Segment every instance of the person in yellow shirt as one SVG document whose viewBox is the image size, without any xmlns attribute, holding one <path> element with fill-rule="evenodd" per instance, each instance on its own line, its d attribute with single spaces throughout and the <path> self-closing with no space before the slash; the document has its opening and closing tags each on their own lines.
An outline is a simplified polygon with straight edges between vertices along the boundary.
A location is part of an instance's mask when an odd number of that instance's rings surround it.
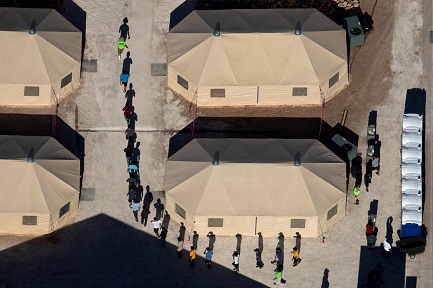
<svg viewBox="0 0 433 288">
<path fill-rule="evenodd" d="M 189 257 L 189 261 L 192 269 L 193 267 L 194 269 L 194 264 L 196 256 L 196 248 L 195 250 L 194 246 L 191 246 L 190 256 Z"/>
</svg>

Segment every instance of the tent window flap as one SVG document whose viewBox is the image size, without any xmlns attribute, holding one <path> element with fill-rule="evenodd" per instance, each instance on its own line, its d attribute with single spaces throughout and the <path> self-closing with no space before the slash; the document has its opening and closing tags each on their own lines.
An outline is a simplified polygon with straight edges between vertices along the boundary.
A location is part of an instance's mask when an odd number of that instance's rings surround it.
<svg viewBox="0 0 433 288">
<path fill-rule="evenodd" d="M 223 218 L 208 218 L 208 227 L 223 227 Z"/>
<path fill-rule="evenodd" d="M 175 204 L 175 212 L 183 218 L 186 219 L 186 211 L 177 204 Z"/>
<path fill-rule="evenodd" d="M 65 88 L 64 87 L 72 82 L 72 73 L 69 74 L 61 80 L 61 88 Z"/>
<path fill-rule="evenodd" d="M 305 87 L 293 87 L 292 92 L 292 96 L 307 96 L 307 88 Z"/>
<path fill-rule="evenodd" d="M 327 214 L 327 220 L 330 220 L 333 216 L 337 214 L 338 205 L 336 205 L 330 209 Z"/>
<path fill-rule="evenodd" d="M 25 86 L 24 89 L 24 96 L 39 96 L 39 87 L 35 86 Z"/>
<path fill-rule="evenodd" d="M 22 219 L 22 225 L 37 225 L 37 216 L 23 216 Z"/>
<path fill-rule="evenodd" d="M 69 212 L 70 206 L 70 202 L 69 202 L 61 208 L 59 212 L 59 218 L 60 218 L 68 212 Z"/>
<path fill-rule="evenodd" d="M 337 72 L 334 76 L 329 79 L 329 88 L 330 88 L 336 84 L 338 83 L 339 79 L 339 72 Z"/>
<path fill-rule="evenodd" d="M 305 228 L 305 225 L 306 219 L 291 219 L 291 228 Z"/>
<path fill-rule="evenodd" d="M 225 89 L 210 89 L 210 97 L 225 97 Z"/>
<path fill-rule="evenodd" d="M 183 78 L 179 75 L 177 75 L 177 80 L 178 84 L 184 88 L 184 89 L 188 90 L 188 81 Z"/>
</svg>

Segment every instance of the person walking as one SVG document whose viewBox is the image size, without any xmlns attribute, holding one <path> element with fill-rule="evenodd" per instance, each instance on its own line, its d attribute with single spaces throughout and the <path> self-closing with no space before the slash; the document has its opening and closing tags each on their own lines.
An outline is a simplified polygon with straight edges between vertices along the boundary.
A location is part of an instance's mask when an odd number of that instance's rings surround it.
<svg viewBox="0 0 433 288">
<path fill-rule="evenodd" d="M 149 216 L 150 212 L 149 208 L 144 205 L 143 204 L 141 215 L 141 225 L 142 223 L 144 227 L 146 227 L 148 219 L 148 214 Z"/>
<path fill-rule="evenodd" d="M 127 146 L 123 151 L 125 152 L 126 162 L 127 162 L 127 166 L 129 166 L 131 159 L 133 156 L 133 148 L 131 146 Z"/>
<path fill-rule="evenodd" d="M 211 267 L 211 263 L 213 252 L 210 247 L 207 247 L 205 251 L 204 250 L 205 258 L 205 263 L 208 269 L 212 268 Z"/>
<path fill-rule="evenodd" d="M 180 237 L 177 238 L 178 241 L 176 247 L 177 247 L 176 252 L 178 256 L 179 259 L 183 258 L 182 257 L 182 253 L 184 242 L 182 238 Z"/>
<path fill-rule="evenodd" d="M 234 251 L 232 255 L 233 260 L 232 265 L 234 266 L 233 271 L 235 271 L 237 274 L 239 271 L 239 255 L 237 251 Z"/>
<path fill-rule="evenodd" d="M 275 256 L 273 261 L 270 263 L 275 264 L 276 264 L 277 268 L 280 267 L 282 267 L 284 259 L 283 251 L 282 251 L 280 247 L 277 247 L 275 252 Z"/>
<path fill-rule="evenodd" d="M 354 204 L 359 205 L 359 199 L 357 198 L 360 194 L 361 193 L 360 186 L 355 186 L 353 190 L 354 196 L 355 196 L 355 200 Z"/>
<path fill-rule="evenodd" d="M 123 108 L 122 110 L 124 114 L 124 117 L 127 123 L 129 124 L 130 120 L 130 117 L 133 107 L 131 106 L 127 103 L 126 104 Z"/>
<path fill-rule="evenodd" d="M 140 206 L 140 205 L 139 201 L 134 200 L 132 206 L 131 204 L 131 208 L 133 212 L 134 217 L 136 222 L 138 222 L 138 213 Z"/>
<path fill-rule="evenodd" d="M 380 173 L 380 158 L 375 154 L 373 154 L 372 166 L 372 170 L 376 170 L 376 173 L 379 177 Z"/>
<path fill-rule="evenodd" d="M 209 231 L 207 235 L 207 236 L 209 239 L 209 246 L 210 250 L 212 250 L 213 252 L 214 248 L 214 244 L 216 240 L 216 238 L 215 234 L 211 231 Z"/>
<path fill-rule="evenodd" d="M 293 263 L 293 267 L 297 266 L 298 265 L 299 265 L 302 260 L 302 259 L 299 258 L 299 252 L 297 248 L 295 247 L 294 247 L 292 252 L 293 254 L 293 259 L 292 257 Z"/>
<path fill-rule="evenodd" d="M 254 249 L 256 261 L 256 268 L 258 268 L 262 269 L 264 265 L 264 264 L 261 259 L 261 250 L 260 252 L 259 248 L 255 248 L 257 249 Z"/>
<path fill-rule="evenodd" d="M 282 271 L 281 269 L 277 267 L 275 271 L 274 277 L 273 280 L 274 281 L 273 284 L 276 285 L 280 285 L 278 284 L 282 283 Z"/>
<path fill-rule="evenodd" d="M 121 54 L 122 54 L 125 47 L 128 48 L 128 45 L 127 47 L 125 39 L 124 37 L 120 37 L 118 41 L 116 42 L 118 49 L 118 57 L 120 61 L 121 59 Z"/>
<path fill-rule="evenodd" d="M 162 226 L 161 230 L 160 237 L 159 237 L 161 241 L 163 248 L 166 244 L 166 239 L 168 231 L 166 227 Z"/>
<path fill-rule="evenodd" d="M 124 95 L 126 92 L 126 88 L 128 84 L 128 79 L 129 81 L 130 74 L 129 74 L 124 70 L 123 70 L 121 75 L 120 73 L 120 85 L 123 85 L 124 86 L 123 91 Z"/>
<path fill-rule="evenodd" d="M 366 187 L 366 192 L 369 192 L 369 184 L 371 184 L 372 178 L 372 160 L 368 160 L 366 164 L 366 172 L 364 176 L 364 184 Z"/>
<path fill-rule="evenodd" d="M 133 173 L 134 176 L 136 172 L 137 174 L 138 168 L 136 164 L 136 162 L 131 162 L 133 163 L 130 163 L 128 167 L 128 171 L 129 173 Z M 135 177 L 130 177 L 133 178 Z"/>
<path fill-rule="evenodd" d="M 130 187 L 129 185 L 129 191 L 127 193 L 129 205 L 129 207 L 132 207 L 132 203 L 136 198 L 136 193 L 135 186 L 131 185 Z"/>
<path fill-rule="evenodd" d="M 126 16 L 123 20 L 123 23 L 119 28 L 120 37 L 123 37 L 126 41 L 126 38 L 130 39 L 129 30 L 129 26 L 127 25 L 128 21 L 128 19 Z"/>
<path fill-rule="evenodd" d="M 129 141 L 129 138 L 134 136 L 135 131 L 133 130 L 129 124 L 128 125 L 128 126 L 124 133 L 127 141 L 128 139 Z"/>
<path fill-rule="evenodd" d="M 189 261 L 192 269 L 193 267 L 194 269 L 194 264 L 196 256 L 196 248 L 195 250 L 194 246 L 189 247 L 191 248 L 189 256 Z"/>
<path fill-rule="evenodd" d="M 160 237 L 159 233 L 159 229 L 162 223 L 162 221 L 157 219 L 155 216 L 154 219 L 150 222 L 153 224 L 154 230 L 155 235 L 157 239 Z"/>
<path fill-rule="evenodd" d="M 391 254 L 391 245 L 389 243 L 390 240 L 386 237 L 385 236 L 383 244 L 384 252 L 383 254 L 386 259 L 390 259 L 389 258 Z"/>
</svg>

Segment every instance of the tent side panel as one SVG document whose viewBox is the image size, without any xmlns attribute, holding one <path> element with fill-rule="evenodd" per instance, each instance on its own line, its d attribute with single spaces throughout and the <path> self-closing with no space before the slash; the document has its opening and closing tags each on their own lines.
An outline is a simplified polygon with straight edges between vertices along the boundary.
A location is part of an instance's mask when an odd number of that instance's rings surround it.
<svg viewBox="0 0 433 288">
<path fill-rule="evenodd" d="M 259 105 L 302 105 L 321 104 L 321 99 L 320 90 L 319 86 L 313 85 L 282 85 L 278 86 L 259 86 Z M 306 90 L 307 95 L 299 95 L 299 94 L 303 94 Z M 300 96 L 295 96 L 297 94 Z"/>
<path fill-rule="evenodd" d="M 307 217 L 303 216 L 295 217 L 285 217 L 263 216 L 259 216 L 257 222 L 257 232 L 262 232 L 263 236 L 268 237 L 276 236 L 280 232 L 286 235 L 295 235 L 296 232 L 298 232 L 304 237 L 318 237 L 317 228 L 318 224 L 317 217 Z M 305 224 L 304 228 L 292 228 L 292 220 L 293 218 L 297 223 L 302 222 Z"/>
<path fill-rule="evenodd" d="M 329 87 L 329 80 L 325 82 L 327 83 L 322 87 L 322 91 L 323 89 L 325 95 L 325 99 L 328 100 L 330 99 L 341 91 L 347 86 L 349 85 L 349 77 L 348 72 L 347 65 L 342 65 L 338 72 L 339 74 L 339 78 L 337 83 L 336 83 L 331 87 Z"/>
<path fill-rule="evenodd" d="M 202 235 L 206 235 L 209 231 L 213 231 L 216 235 L 227 236 L 233 236 L 238 233 L 244 236 L 254 236 L 255 229 L 255 217 L 247 216 L 197 216 L 196 221 L 194 225 L 194 230 Z M 209 218 L 223 218 L 223 227 L 209 227 L 208 222 Z"/>
<path fill-rule="evenodd" d="M 0 213 L 0 234 L 5 234 L 28 235 L 42 235 L 47 234 L 51 232 L 49 229 L 50 223 L 50 214 L 34 214 L 30 213 L 26 214 L 20 213 Z M 23 225 L 23 216 L 37 216 L 37 225 Z"/>
<path fill-rule="evenodd" d="M 337 213 L 328 220 L 328 213 L 324 213 L 324 214 L 319 216 L 319 221 L 318 226 L 319 232 L 318 230 L 319 235 L 327 231 L 337 222 L 345 216 L 346 210 L 346 199 L 347 198 L 343 197 L 336 203 L 337 207 Z"/>
<path fill-rule="evenodd" d="M 79 194 L 77 191 L 77 194 L 72 198 L 68 201 L 64 202 L 65 206 L 68 202 L 70 203 L 69 210 L 69 211 L 60 218 L 59 217 L 60 210 L 63 206 L 59 208 L 59 209 L 55 211 L 51 211 L 51 215 L 50 232 L 52 232 L 62 227 L 71 221 L 75 216 L 77 214 L 79 201 Z"/>
<path fill-rule="evenodd" d="M 50 106 L 52 97 L 51 85 L 21 84 L 0 84 L 0 105 L 11 106 Z M 34 87 L 39 87 L 39 96 L 24 96 L 25 86 Z"/>
<path fill-rule="evenodd" d="M 60 99 L 58 100 L 62 99 L 74 90 L 78 88 L 80 84 L 80 72 L 81 66 L 79 65 L 75 67 L 72 72 L 72 79 L 71 83 L 67 84 L 65 87 L 61 88 L 61 80 L 59 81 L 57 85 L 60 85 L 60 90 L 59 94 Z"/>
<path fill-rule="evenodd" d="M 183 222 L 185 225 L 187 233 L 191 233 L 194 229 L 193 224 L 195 219 L 195 215 L 193 215 L 187 211 L 185 211 L 186 213 L 186 219 L 179 215 L 175 210 L 175 200 L 166 193 L 166 204 L 165 208 L 167 212 L 170 216 L 170 219 L 173 220 L 178 223 Z M 152 218 L 147 221 L 153 220 L 153 217 L 149 217 Z"/>
<path fill-rule="evenodd" d="M 186 89 L 178 83 L 178 78 L 178 74 L 176 70 L 174 69 L 169 65 L 168 64 L 167 75 L 167 83 L 170 88 L 176 93 L 182 96 L 191 102 L 194 98 L 195 93 L 197 88 L 197 86 L 187 79 L 186 79 L 181 75 L 179 75 L 180 76 L 184 78 L 188 83 L 188 89 Z"/>
<path fill-rule="evenodd" d="M 258 105 L 257 100 L 257 86 L 200 86 L 198 90 L 198 96 L 197 100 L 198 106 L 237 106 L 254 105 Z M 218 89 L 218 92 L 222 92 L 223 94 L 219 93 L 211 94 L 211 89 Z M 211 96 L 213 95 L 218 95 L 218 97 Z"/>
</svg>

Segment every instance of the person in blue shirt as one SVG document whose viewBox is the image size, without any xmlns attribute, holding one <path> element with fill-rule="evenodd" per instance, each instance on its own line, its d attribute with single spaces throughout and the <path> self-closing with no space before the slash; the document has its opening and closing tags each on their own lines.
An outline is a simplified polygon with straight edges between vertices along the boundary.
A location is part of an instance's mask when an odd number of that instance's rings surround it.
<svg viewBox="0 0 433 288">
<path fill-rule="evenodd" d="M 133 212 L 134 217 L 136 222 L 138 222 L 138 213 L 140 206 L 140 205 L 139 201 L 136 202 L 134 198 L 133 205 L 132 203 L 131 208 Z"/>
<path fill-rule="evenodd" d="M 133 173 L 135 174 L 138 170 L 137 164 L 134 160 L 134 162 L 130 163 L 128 167 L 128 171 L 129 173 Z"/>
<path fill-rule="evenodd" d="M 128 79 L 129 81 L 130 74 L 129 74 L 124 70 L 123 70 L 121 75 L 120 76 L 120 85 L 122 85 L 123 83 L 124 88 L 123 92 L 125 95 L 126 91 L 126 88 L 128 84 Z"/>
<path fill-rule="evenodd" d="M 211 247 L 207 247 L 205 251 L 204 252 L 206 261 L 205 259 L 205 261 L 207 268 L 210 269 L 211 267 L 211 261 L 213 253 L 213 251 L 209 248 Z"/>
</svg>

